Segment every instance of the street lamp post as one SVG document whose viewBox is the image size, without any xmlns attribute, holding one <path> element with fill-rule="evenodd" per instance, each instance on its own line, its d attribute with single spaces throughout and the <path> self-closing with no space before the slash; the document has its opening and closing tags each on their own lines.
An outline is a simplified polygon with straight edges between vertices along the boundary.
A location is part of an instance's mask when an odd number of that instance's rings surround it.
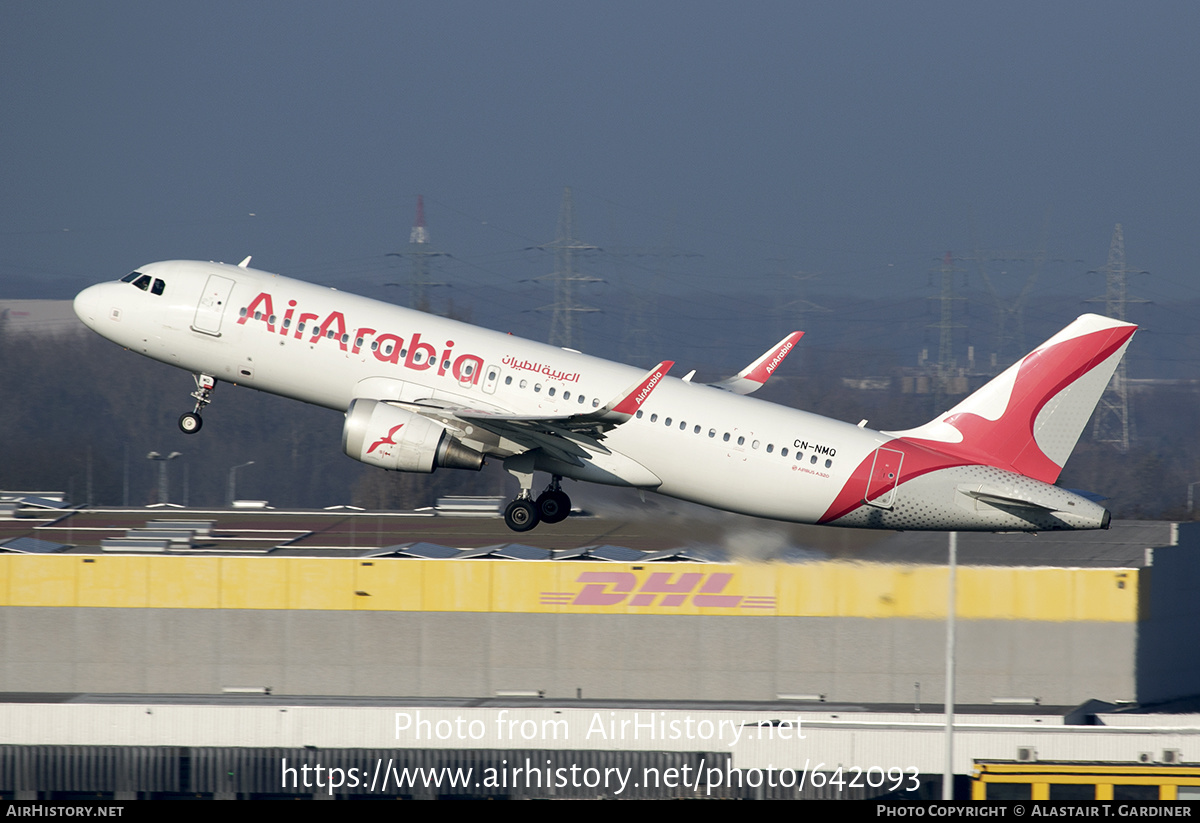
<svg viewBox="0 0 1200 823">
<path fill-rule="evenodd" d="M 253 465 L 256 461 L 249 461 L 230 468 L 229 473 L 227 497 L 228 506 L 232 507 L 236 498 L 236 471 L 241 468 Z"/>
</svg>

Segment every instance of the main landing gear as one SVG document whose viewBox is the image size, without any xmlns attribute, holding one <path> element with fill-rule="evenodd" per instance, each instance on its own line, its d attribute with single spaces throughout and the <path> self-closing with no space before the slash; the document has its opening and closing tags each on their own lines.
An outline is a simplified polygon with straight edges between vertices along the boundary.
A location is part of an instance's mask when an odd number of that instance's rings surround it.
<svg viewBox="0 0 1200 823">
<path fill-rule="evenodd" d="M 570 497 L 559 486 L 561 478 L 555 475 L 550 486 L 534 501 L 528 489 L 522 490 L 521 494 L 507 506 L 504 517 L 507 526 L 514 531 L 523 532 L 531 530 L 541 522 L 552 524 L 561 522 L 569 515 L 571 507 Z"/>
<path fill-rule="evenodd" d="M 211 396 L 217 383 L 216 378 L 203 374 L 196 374 L 194 378 L 198 389 L 190 395 L 197 401 L 193 411 L 182 415 L 178 422 L 179 428 L 186 434 L 193 434 L 199 431 L 202 426 L 201 410 L 211 402 Z"/>
<path fill-rule="evenodd" d="M 570 514 L 571 502 L 569 496 L 560 489 L 560 477 L 554 476 L 551 483 L 536 500 L 536 504 L 540 518 L 544 522 L 554 524 L 562 521 Z"/>
<path fill-rule="evenodd" d="M 531 459 L 527 459 L 525 454 L 505 461 L 505 468 L 518 479 L 521 489 L 516 499 L 510 502 L 504 514 L 506 524 L 512 531 L 523 532 L 531 530 L 537 526 L 539 522 L 559 523 L 569 515 L 571 507 L 570 497 L 560 488 L 561 476 L 554 475 L 549 486 L 534 500 L 531 493 L 533 476 Z"/>
</svg>

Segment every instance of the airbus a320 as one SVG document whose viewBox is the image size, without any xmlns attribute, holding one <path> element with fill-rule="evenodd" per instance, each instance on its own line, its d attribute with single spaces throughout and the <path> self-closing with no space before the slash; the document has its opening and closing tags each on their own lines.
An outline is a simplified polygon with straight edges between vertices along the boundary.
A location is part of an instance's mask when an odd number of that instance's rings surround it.
<svg viewBox="0 0 1200 823">
<path fill-rule="evenodd" d="M 238 384 L 344 412 L 343 449 L 353 459 L 388 470 L 427 473 L 439 469 L 477 470 L 493 459 L 519 480 L 520 492 L 504 511 L 507 525 L 518 532 L 565 519 L 572 509 L 562 479 L 638 488 L 756 517 L 847 527 L 923 530 L 1030 531 L 1108 528 L 1111 515 L 1098 502 L 1054 485 L 1137 327 L 1093 314 L 1080 317 L 953 408 L 915 430 L 877 431 L 752 398 L 798 343 L 802 333 L 793 332 L 732 378 L 708 385 L 668 375 L 674 364 L 665 360 L 648 371 L 250 268 L 248 258 L 238 265 L 191 261 L 149 263 L 119 280 L 92 286 L 75 297 L 75 311 L 89 328 L 124 347 L 194 373 L 194 404 L 178 420 L 183 432 L 197 433 L 219 382 Z M 535 473 L 550 475 L 535 495 Z"/>
</svg>

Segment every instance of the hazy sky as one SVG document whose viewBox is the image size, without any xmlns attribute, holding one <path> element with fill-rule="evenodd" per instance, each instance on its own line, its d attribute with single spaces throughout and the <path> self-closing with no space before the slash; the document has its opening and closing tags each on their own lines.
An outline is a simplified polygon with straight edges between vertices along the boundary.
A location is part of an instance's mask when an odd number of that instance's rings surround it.
<svg viewBox="0 0 1200 823">
<path fill-rule="evenodd" d="M 1200 297 L 1194 262 L 1200 251 L 1200 48 L 1200 6 L 1187 2 L 757 2 L 753 3 L 617 2 L 29 2 L 0 3 L 0 169 L 0 296 L 67 296 L 81 284 L 120 276 L 142 262 L 179 257 L 237 261 L 249 253 L 260 268 L 348 287 L 357 279 L 383 281 L 402 264 L 383 255 L 406 246 L 417 193 L 424 193 L 433 241 L 456 257 L 447 271 L 465 302 L 503 284 L 549 272 L 553 260 L 525 249 L 553 239 L 563 187 L 573 187 L 579 237 L 612 252 L 672 247 L 671 275 L 652 282 L 659 292 L 715 293 L 741 280 L 751 302 L 771 293 L 780 273 L 816 272 L 820 291 L 929 293 L 928 271 L 946 250 L 969 253 L 972 218 L 984 249 L 1033 249 L 1047 226 L 1049 252 L 1073 262 L 1048 267 L 1040 290 L 1099 294 L 1103 285 L 1086 271 L 1103 265 L 1114 223 L 1123 222 L 1130 265 L 1154 272 L 1138 283 L 1139 294 L 1163 302 Z M 644 258 L 623 270 L 631 280 L 656 268 Z"/>
</svg>

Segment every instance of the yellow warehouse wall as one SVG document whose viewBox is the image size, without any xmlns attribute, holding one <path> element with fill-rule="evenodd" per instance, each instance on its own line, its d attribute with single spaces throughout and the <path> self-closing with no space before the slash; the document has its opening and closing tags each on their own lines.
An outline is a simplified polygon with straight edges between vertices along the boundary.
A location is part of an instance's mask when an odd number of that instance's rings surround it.
<svg viewBox="0 0 1200 823">
<path fill-rule="evenodd" d="M 826 562 L 799 564 L 649 564 L 329 558 L 80 556 L 0 555 L 0 605 L 135 608 L 364 610 L 397 611 L 852 617 L 942 619 L 946 612 L 947 571 L 946 567 Z M 959 567 L 957 615 L 965 619 L 1137 622 L 1138 570 L 981 567 Z"/>
</svg>

